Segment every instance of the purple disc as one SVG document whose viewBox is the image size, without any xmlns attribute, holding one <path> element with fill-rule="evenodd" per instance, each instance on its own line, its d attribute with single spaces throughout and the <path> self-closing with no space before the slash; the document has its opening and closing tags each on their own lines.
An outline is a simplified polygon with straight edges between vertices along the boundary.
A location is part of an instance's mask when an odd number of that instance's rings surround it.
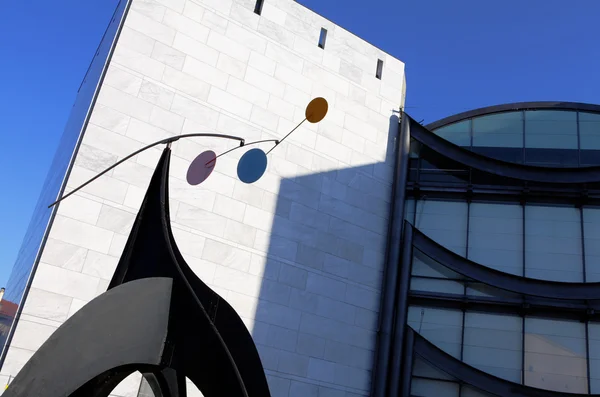
<svg viewBox="0 0 600 397">
<path fill-rule="evenodd" d="M 200 184 L 206 180 L 211 174 L 215 167 L 217 158 L 215 152 L 209 150 L 201 153 L 193 160 L 188 169 L 187 176 L 187 182 L 191 185 L 196 185 Z"/>
</svg>

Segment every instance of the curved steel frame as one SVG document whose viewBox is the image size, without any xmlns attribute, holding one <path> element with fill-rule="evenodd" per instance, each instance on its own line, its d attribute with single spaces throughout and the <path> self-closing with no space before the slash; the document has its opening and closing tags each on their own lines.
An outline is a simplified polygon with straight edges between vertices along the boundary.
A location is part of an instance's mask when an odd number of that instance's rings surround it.
<svg viewBox="0 0 600 397">
<path fill-rule="evenodd" d="M 600 182 L 600 166 L 573 168 L 560 168 L 535 166 L 513 163 L 491 158 L 471 151 L 456 145 L 442 138 L 415 121 L 410 116 L 404 115 L 410 119 L 411 129 L 411 137 L 440 155 L 467 166 L 487 173 L 504 177 L 533 182 L 569 184 Z"/>
<path fill-rule="evenodd" d="M 572 102 L 537 101 L 539 102 L 523 102 L 504 104 L 480 108 L 464 112 L 447 117 L 429 124 L 425 127 L 429 130 L 432 130 L 475 117 L 497 113 L 527 110 L 562 110 L 581 111 L 593 113 L 600 113 L 600 105 Z"/>
<path fill-rule="evenodd" d="M 425 255 L 438 262 L 445 267 L 457 273 L 487 285 L 504 290 L 529 296 L 566 300 L 593 300 L 600 299 L 600 283 L 568 282 L 560 282 L 536 279 L 509 274 L 486 266 L 467 259 L 453 252 L 434 241 L 405 220 L 405 224 L 413 230 L 413 246 L 419 250 Z"/>
<path fill-rule="evenodd" d="M 436 368 L 448 374 L 465 383 L 490 394 L 503 397 L 539 397 L 592 396 L 600 396 L 597 394 L 582 394 L 568 393 L 546 390 L 523 385 L 508 381 L 494 376 L 483 371 L 477 369 L 451 356 L 434 345 L 407 325 L 407 334 L 411 335 L 409 339 L 413 339 L 413 350 L 415 354 L 423 359 Z"/>
</svg>

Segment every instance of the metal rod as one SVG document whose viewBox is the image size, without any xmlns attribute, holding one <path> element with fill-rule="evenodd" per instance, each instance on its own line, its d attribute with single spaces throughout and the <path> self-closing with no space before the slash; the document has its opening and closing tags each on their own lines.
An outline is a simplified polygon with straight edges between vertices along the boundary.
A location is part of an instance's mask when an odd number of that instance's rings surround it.
<svg viewBox="0 0 600 397">
<path fill-rule="evenodd" d="M 166 138 L 148 145 L 134 152 L 98 174 L 73 190 L 67 194 L 64 195 L 48 206 L 50 208 L 83 188 L 100 177 L 124 162 L 134 156 L 148 149 L 161 144 L 169 144 L 183 138 L 198 137 L 211 137 L 228 139 L 240 141 L 243 145 L 244 141 L 244 138 L 229 135 L 209 133 L 190 133 Z"/>
<path fill-rule="evenodd" d="M 244 147 L 256 144 L 268 142 L 276 142 L 276 143 L 275 147 L 279 141 L 280 140 L 274 139 L 269 139 L 265 140 L 262 140 L 251 142 L 245 144 L 243 143 L 239 146 L 228 150 L 220 154 L 213 159 L 204 164 L 206 166 L 213 162 L 218 158 L 233 151 L 241 148 Z"/>
<path fill-rule="evenodd" d="M 282 142 L 292 133 L 304 123 L 307 119 L 306 118 L 303 120 L 294 128 L 286 135 L 274 145 L 274 147 L 269 150 L 266 154 L 268 154 L 276 147 Z"/>
</svg>

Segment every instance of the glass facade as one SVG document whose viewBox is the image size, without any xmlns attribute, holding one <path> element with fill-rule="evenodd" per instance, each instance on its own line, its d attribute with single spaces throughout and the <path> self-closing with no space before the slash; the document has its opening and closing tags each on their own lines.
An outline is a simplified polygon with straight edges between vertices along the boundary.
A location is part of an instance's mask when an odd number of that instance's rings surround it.
<svg viewBox="0 0 600 397">
<path fill-rule="evenodd" d="M 489 268 L 533 282 L 588 283 L 600 282 L 600 191 L 597 184 L 575 184 L 533 183 L 467 167 L 412 139 L 405 204 L 405 220 L 437 244 L 485 269 Z M 408 298 L 407 325 L 416 333 L 461 364 L 518 388 L 531 388 L 527 393 L 545 395 L 542 390 L 580 394 L 600 394 L 600 319 L 595 313 L 600 299 L 592 301 L 539 297 L 502 289 L 457 273 L 431 254 L 413 246 L 413 251 L 401 265 L 410 267 Z M 432 133 L 481 155 L 520 164 L 551 167 L 583 167 L 600 164 L 600 115 L 590 111 L 544 110 L 509 111 L 473 117 L 437 129 Z M 458 379 L 433 362 L 424 359 L 417 354 L 413 355 L 409 394 L 416 397 L 443 396 L 451 397 L 505 395 L 491 389 L 479 390 L 469 385 L 468 379 Z"/>
<path fill-rule="evenodd" d="M 48 173 L 25 236 L 7 284 L 3 300 L 20 304 L 37 261 L 37 257 L 44 243 L 46 232 L 52 219 L 53 209 L 47 208 L 59 195 L 76 150 L 84 124 L 93 102 L 98 84 L 103 74 L 104 68 L 127 5 L 127 0 L 121 0 L 116 9 L 85 76 L 79 90 L 54 158 Z M 3 349 L 2 356 L 3 361 L 6 354 L 6 342 L 10 332 L 8 326 L 0 329 L 0 343 Z"/>
<path fill-rule="evenodd" d="M 600 164 L 600 114 L 581 111 L 565 110 L 518 110 L 482 115 L 464 120 L 435 129 L 436 134 L 453 143 L 489 157 L 516 163 L 555 167 L 573 167 Z"/>
</svg>

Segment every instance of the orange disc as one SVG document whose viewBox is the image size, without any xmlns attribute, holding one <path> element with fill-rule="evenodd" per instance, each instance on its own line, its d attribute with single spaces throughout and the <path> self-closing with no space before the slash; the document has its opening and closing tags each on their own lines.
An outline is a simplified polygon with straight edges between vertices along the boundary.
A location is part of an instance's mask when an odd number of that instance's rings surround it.
<svg viewBox="0 0 600 397">
<path fill-rule="evenodd" d="M 319 97 L 314 99 L 307 105 L 305 113 L 306 119 L 311 123 L 315 123 L 319 122 L 326 116 L 328 109 L 328 103 L 323 97 Z"/>
</svg>

